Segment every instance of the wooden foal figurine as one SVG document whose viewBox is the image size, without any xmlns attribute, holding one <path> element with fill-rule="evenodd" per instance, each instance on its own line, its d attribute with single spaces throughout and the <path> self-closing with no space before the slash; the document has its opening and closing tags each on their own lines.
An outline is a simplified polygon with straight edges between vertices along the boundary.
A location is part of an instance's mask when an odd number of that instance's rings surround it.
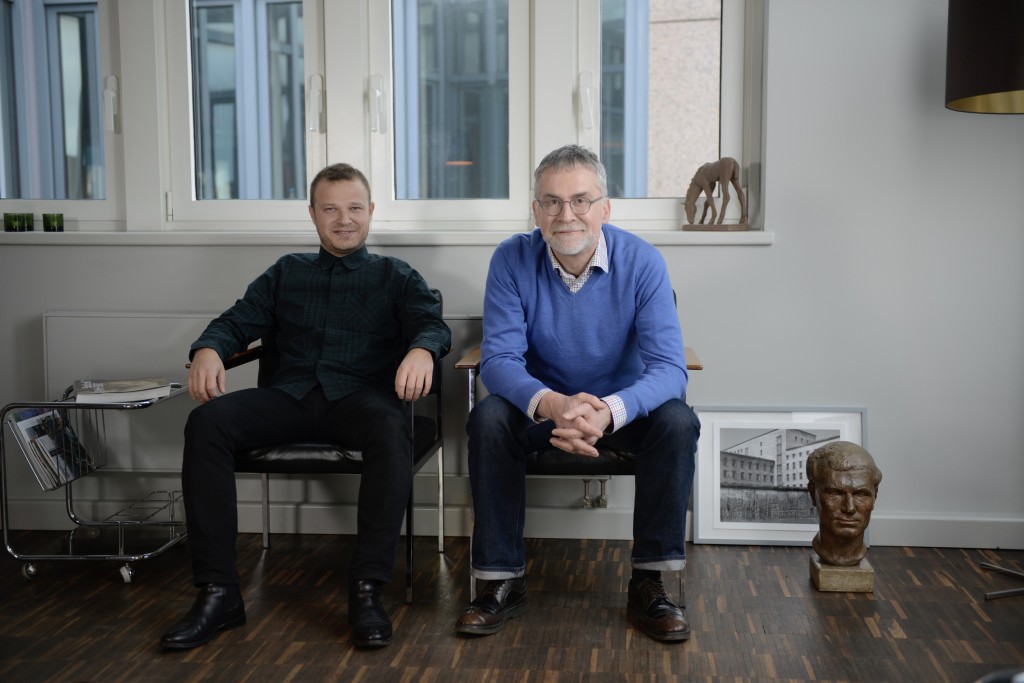
<svg viewBox="0 0 1024 683">
<path fill-rule="evenodd" d="M 721 210 L 718 214 L 717 224 L 722 224 L 730 197 L 729 187 L 730 181 L 736 191 L 741 205 L 740 224 L 747 224 L 747 211 L 745 197 L 739 181 L 739 163 L 731 157 L 724 157 L 719 160 L 701 165 L 692 179 L 683 202 L 688 223 L 694 224 L 696 201 L 702 192 L 707 195 L 700 221 L 703 225 L 709 206 L 711 211 L 711 224 L 716 224 L 716 211 L 713 198 L 713 193 L 716 182 L 721 184 L 723 200 Z"/>
</svg>

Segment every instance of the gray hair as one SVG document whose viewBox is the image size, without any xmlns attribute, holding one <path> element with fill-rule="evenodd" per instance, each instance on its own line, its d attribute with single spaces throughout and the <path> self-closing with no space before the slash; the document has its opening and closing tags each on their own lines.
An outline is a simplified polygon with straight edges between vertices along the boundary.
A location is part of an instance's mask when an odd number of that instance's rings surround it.
<svg viewBox="0 0 1024 683">
<path fill-rule="evenodd" d="M 552 169 L 559 170 L 566 170 L 574 168 L 578 165 L 592 170 L 596 175 L 601 194 L 607 196 L 607 172 L 599 157 L 592 151 L 579 145 L 569 144 L 554 150 L 546 155 L 539 164 L 534 173 L 534 187 L 539 186 L 540 179 L 544 172 Z"/>
</svg>

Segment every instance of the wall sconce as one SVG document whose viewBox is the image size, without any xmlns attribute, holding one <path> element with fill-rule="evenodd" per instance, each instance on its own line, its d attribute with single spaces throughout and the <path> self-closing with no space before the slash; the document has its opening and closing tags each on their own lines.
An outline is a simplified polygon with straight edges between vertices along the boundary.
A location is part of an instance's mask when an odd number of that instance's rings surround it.
<svg viewBox="0 0 1024 683">
<path fill-rule="evenodd" d="M 1024 0 L 949 0 L 947 40 L 945 101 L 947 109 L 975 113 L 1024 114 Z"/>
</svg>

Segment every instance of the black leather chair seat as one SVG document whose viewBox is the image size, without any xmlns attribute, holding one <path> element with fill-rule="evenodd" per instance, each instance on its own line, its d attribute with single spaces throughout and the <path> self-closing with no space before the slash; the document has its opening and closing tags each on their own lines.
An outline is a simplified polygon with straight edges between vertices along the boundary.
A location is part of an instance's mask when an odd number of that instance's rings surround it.
<svg viewBox="0 0 1024 683">
<path fill-rule="evenodd" d="M 362 465 L 362 455 L 360 451 L 337 445 L 314 443 L 291 443 L 275 446 L 263 447 L 236 454 L 236 472 L 249 473 L 292 474 L 360 474 Z M 430 448 L 436 439 L 437 427 L 435 420 L 425 416 L 415 416 L 414 421 L 414 452 L 418 456 L 413 465 L 414 471 L 434 453 Z"/>
<path fill-rule="evenodd" d="M 635 476 L 635 459 L 631 453 L 609 449 L 599 449 L 598 457 L 581 457 L 553 447 L 528 454 L 526 467 L 527 475 L 556 476 L 604 477 L 618 475 Z"/>
</svg>

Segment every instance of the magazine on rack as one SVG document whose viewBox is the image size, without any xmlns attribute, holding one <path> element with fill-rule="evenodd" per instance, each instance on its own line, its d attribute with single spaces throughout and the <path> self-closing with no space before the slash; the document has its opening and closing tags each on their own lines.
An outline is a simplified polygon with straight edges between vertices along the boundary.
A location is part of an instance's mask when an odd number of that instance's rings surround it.
<svg viewBox="0 0 1024 683">
<path fill-rule="evenodd" d="M 35 477 L 43 490 L 52 490 L 96 469 L 93 462 L 68 419 L 67 411 L 32 407 L 13 411 L 8 418 L 14 432 L 20 443 Z"/>
<path fill-rule="evenodd" d="M 169 395 L 173 385 L 165 378 L 159 377 L 115 380 L 111 379 L 81 379 L 75 381 L 73 386 L 76 403 L 115 403 L 134 402 L 161 398 Z"/>
</svg>

